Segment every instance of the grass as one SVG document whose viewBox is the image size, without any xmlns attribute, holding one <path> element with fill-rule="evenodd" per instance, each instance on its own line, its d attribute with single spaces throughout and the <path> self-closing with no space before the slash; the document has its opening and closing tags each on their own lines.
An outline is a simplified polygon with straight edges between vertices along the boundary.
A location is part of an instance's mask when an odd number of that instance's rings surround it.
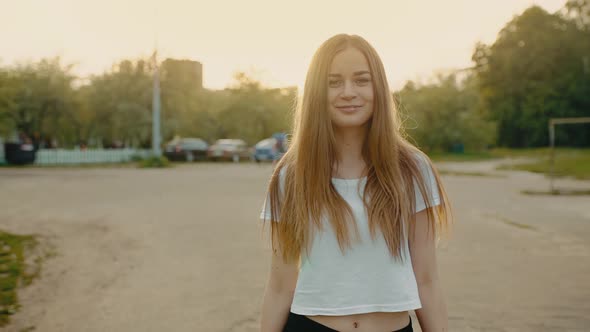
<svg viewBox="0 0 590 332">
<path fill-rule="evenodd" d="M 454 153 L 442 153 L 438 152 L 434 153 L 429 153 L 428 155 L 432 160 L 436 162 L 449 161 L 453 162 L 472 161 L 477 161 L 493 159 L 498 157 L 493 155 L 489 150 L 485 152 L 476 152 Z"/>
<path fill-rule="evenodd" d="M 555 150 L 554 177 L 561 177 L 567 176 L 586 180 L 590 179 L 590 149 L 581 149 L 561 148 Z M 536 161 L 519 164 L 507 165 L 503 165 L 497 169 L 522 170 L 531 172 L 544 174 L 548 176 L 550 172 L 550 152 L 548 148 L 542 149 L 536 149 L 532 151 L 527 151 L 529 157 L 535 157 Z"/>
<path fill-rule="evenodd" d="M 503 170 L 522 170 L 549 175 L 550 169 L 550 148 L 545 147 L 543 148 L 517 149 L 497 148 L 482 152 L 458 154 L 454 153 L 432 153 L 428 155 L 434 162 L 442 162 L 449 161 L 453 162 L 470 161 L 478 161 L 507 158 L 528 158 L 532 160 L 524 163 L 514 163 L 510 165 L 503 165 L 497 168 Z M 561 177 L 567 176 L 586 180 L 590 179 L 590 149 L 572 148 L 555 148 L 555 155 L 554 176 Z"/>
<path fill-rule="evenodd" d="M 555 189 L 552 191 L 539 191 L 525 190 L 521 191 L 522 194 L 529 195 L 542 195 L 563 196 L 590 196 L 590 190 L 569 190 L 559 189 Z"/>
<path fill-rule="evenodd" d="M 10 317 L 17 312 L 20 307 L 18 302 L 17 291 L 18 287 L 27 286 L 40 274 L 40 268 L 41 258 L 35 259 L 33 267 L 27 266 L 25 254 L 30 250 L 37 246 L 37 240 L 32 236 L 16 235 L 0 231 L 0 327 L 7 325 L 10 321 Z"/>
<path fill-rule="evenodd" d="M 442 169 L 440 171 L 439 169 L 439 174 L 443 175 L 460 176 L 467 176 L 488 177 L 505 177 L 501 175 L 492 174 L 481 172 L 473 172 L 457 171 L 453 171 Z"/>
<path fill-rule="evenodd" d="M 170 167 L 172 166 L 169 160 L 164 156 L 152 156 L 147 158 L 140 161 L 139 162 L 139 167 L 144 168 L 163 168 Z"/>
<path fill-rule="evenodd" d="M 549 147 L 544 147 L 540 148 L 528 148 L 522 149 L 500 148 L 495 148 L 491 150 L 492 155 L 496 157 L 504 158 L 511 157 L 515 158 L 520 157 L 539 157 L 548 156 L 551 150 Z M 579 148 L 559 147 L 555 147 L 556 154 L 562 153 L 567 154 L 574 153 L 585 150 L 590 151 L 590 149 Z"/>
</svg>

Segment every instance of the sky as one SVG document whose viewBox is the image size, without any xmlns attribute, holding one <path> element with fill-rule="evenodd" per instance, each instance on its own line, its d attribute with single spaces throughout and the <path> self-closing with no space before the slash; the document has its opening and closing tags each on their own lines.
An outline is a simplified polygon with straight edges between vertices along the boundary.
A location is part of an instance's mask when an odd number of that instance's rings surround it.
<svg viewBox="0 0 590 332">
<path fill-rule="evenodd" d="M 358 34 L 368 40 L 380 54 L 392 89 L 400 89 L 407 80 L 425 82 L 438 72 L 470 67 L 473 48 L 478 41 L 492 44 L 503 25 L 532 5 L 537 5 L 552 13 L 562 8 L 567 0 L 444 0 L 355 0 L 299 0 L 295 1 L 267 0 L 93 0 L 0 0 L 0 65 L 5 66 L 24 61 L 36 61 L 43 57 L 61 56 L 63 63 L 75 64 L 73 72 L 82 77 L 100 74 L 122 59 L 135 59 L 151 55 L 156 44 L 161 61 L 166 57 L 195 60 L 203 63 L 203 85 L 210 89 L 221 89 L 231 84 L 235 71 L 244 71 L 268 86 L 302 86 L 311 57 L 323 41 L 338 33 Z"/>
</svg>

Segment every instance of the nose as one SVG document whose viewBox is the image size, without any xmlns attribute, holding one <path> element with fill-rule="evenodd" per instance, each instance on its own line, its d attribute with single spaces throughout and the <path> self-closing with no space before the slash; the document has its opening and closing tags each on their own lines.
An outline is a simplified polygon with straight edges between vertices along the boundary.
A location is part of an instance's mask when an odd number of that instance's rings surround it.
<svg viewBox="0 0 590 332">
<path fill-rule="evenodd" d="M 350 100 L 356 97 L 356 91 L 355 91 L 353 83 L 350 81 L 346 80 L 344 83 L 344 86 L 340 97 L 346 100 Z"/>
</svg>

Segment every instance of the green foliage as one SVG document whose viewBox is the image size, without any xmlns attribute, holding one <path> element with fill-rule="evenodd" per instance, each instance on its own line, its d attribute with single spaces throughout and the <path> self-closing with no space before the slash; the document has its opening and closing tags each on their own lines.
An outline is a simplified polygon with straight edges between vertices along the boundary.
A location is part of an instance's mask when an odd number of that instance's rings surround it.
<svg viewBox="0 0 590 332">
<path fill-rule="evenodd" d="M 26 286 L 31 282 L 34 276 L 25 267 L 25 249 L 30 248 L 36 245 L 35 239 L 30 236 L 23 236 L 15 235 L 0 231 L 0 327 L 7 325 L 10 320 L 10 316 L 17 312 L 20 307 L 17 295 L 17 288 L 22 285 Z"/>
<path fill-rule="evenodd" d="M 470 152 L 458 154 L 456 153 L 429 153 L 428 155 L 431 160 L 435 162 L 467 162 L 487 160 L 498 158 L 492 154 L 491 151 L 483 151 L 481 152 Z"/>
<path fill-rule="evenodd" d="M 440 75 L 435 83 L 419 86 L 409 81 L 403 89 L 394 95 L 401 109 L 404 128 L 408 134 L 422 150 L 430 152 L 444 152 L 451 151 L 455 145 L 463 145 L 467 151 L 482 151 L 494 142 L 494 123 L 484 120 L 484 115 L 481 106 L 473 77 L 467 77 L 464 81 L 459 83 L 454 75 Z"/>
<path fill-rule="evenodd" d="M 133 162 L 139 162 L 144 160 L 143 156 L 139 154 L 135 154 L 131 156 L 130 160 Z"/>
<path fill-rule="evenodd" d="M 590 0 L 569 0 L 559 12 L 551 14 L 536 6 L 531 7 L 507 23 L 492 45 L 478 44 L 472 56 L 474 67 L 459 79 L 454 75 L 439 75 L 434 83 L 420 85 L 410 81 L 394 97 L 399 101 L 405 130 L 422 149 L 432 152 L 448 152 L 461 145 L 468 152 L 480 151 L 491 145 L 514 147 L 546 146 L 548 142 L 548 118 L 590 116 Z M 0 136 L 7 138 L 19 131 L 37 141 L 50 142 L 56 140 L 60 147 L 71 147 L 83 143 L 90 147 L 102 147 L 121 144 L 129 147 L 146 148 L 151 146 L 153 79 L 156 67 L 152 59 L 126 59 L 114 64 L 110 70 L 92 77 L 82 85 L 71 72 L 73 66 L 62 64 L 59 57 L 7 67 L 0 67 Z M 201 87 L 201 64 L 195 61 L 167 59 L 159 65 L 161 88 L 161 129 L 164 143 L 176 136 L 201 138 L 211 143 L 220 138 L 242 138 L 250 145 L 277 132 L 290 132 L 292 115 L 297 95 L 296 87 L 267 88 L 249 74 L 236 73 L 234 83 L 226 90 L 211 91 Z M 557 145 L 590 146 L 590 123 L 556 127 L 556 141 Z"/>
<path fill-rule="evenodd" d="M 580 179 L 590 179 L 590 149 L 556 149 L 554 159 L 554 176 L 561 177 L 568 176 Z M 520 153 L 516 152 L 519 155 L 534 156 L 536 160 L 529 162 L 502 166 L 500 169 L 513 169 L 522 170 L 549 175 L 550 171 L 550 149 L 538 149 L 521 151 Z"/>
<path fill-rule="evenodd" d="M 150 59 L 123 60 L 104 73 L 90 78 L 88 84 L 72 89 L 75 77 L 70 74 L 71 66 L 63 66 L 57 58 L 8 68 L 0 68 L 0 136 L 9 137 L 17 130 L 38 141 L 58 140 L 59 146 L 68 147 L 83 143 L 91 147 L 109 146 L 116 143 L 132 147 L 151 147 L 152 100 L 154 67 Z M 160 67 L 162 112 L 162 135 L 165 142 L 178 135 L 182 137 L 200 137 L 211 143 L 220 138 L 242 138 L 251 145 L 275 132 L 289 130 L 292 109 L 297 93 L 296 88 L 268 89 L 244 73 L 237 73 L 232 87 L 221 91 L 210 91 L 201 88 L 197 75 L 187 74 L 188 69 L 200 66 L 197 62 L 167 59 Z"/>
<path fill-rule="evenodd" d="M 261 87 L 259 83 L 253 80 L 242 73 L 237 73 L 236 78 L 236 85 L 232 88 L 226 90 L 228 103 L 216 114 L 219 126 L 216 138 L 241 138 L 251 145 L 264 138 L 269 137 L 274 133 L 290 131 L 290 121 L 297 94 L 296 87 L 267 89 Z"/>
<path fill-rule="evenodd" d="M 184 88 L 171 86 L 173 82 L 162 81 L 162 94 L 164 121 L 164 136 L 167 141 L 178 135 L 182 137 L 199 137 L 211 143 L 220 138 L 240 138 L 253 145 L 260 140 L 268 137 L 276 132 L 288 130 L 290 126 L 291 112 L 297 92 L 295 88 L 264 88 L 254 79 L 243 73 L 237 73 L 232 87 L 219 91 L 197 90 L 188 86 Z"/>
<path fill-rule="evenodd" d="M 142 160 L 140 163 L 140 167 L 145 168 L 164 168 L 169 167 L 171 166 L 169 160 L 164 156 L 156 157 L 158 156 L 152 156 Z"/>
<path fill-rule="evenodd" d="M 149 61 L 143 60 L 132 61 L 125 60 L 114 66 L 111 71 L 92 78 L 89 85 L 85 86 L 80 90 L 84 93 L 88 114 L 86 123 L 88 136 L 86 140 L 95 141 L 96 145 L 108 146 L 116 142 L 121 142 L 128 146 L 137 147 L 148 147 L 151 140 L 151 112 L 152 90 L 152 69 L 149 65 Z"/>
<path fill-rule="evenodd" d="M 44 59 L 36 63 L 29 63 L 19 64 L 12 67 L 0 69 L 0 135 L 9 136 L 16 131 L 23 133 L 33 140 L 39 141 L 56 131 L 60 131 L 62 136 L 70 140 L 79 139 L 75 122 L 70 120 L 75 119 L 76 103 L 76 92 L 72 87 L 72 83 L 75 77 L 70 73 L 72 65 L 62 66 L 60 58 Z"/>
<path fill-rule="evenodd" d="M 590 116 L 590 36 L 587 30 L 582 30 L 573 18 L 556 14 L 549 14 L 539 7 L 533 6 L 507 24 L 500 33 L 497 40 L 491 45 L 478 44 L 473 55 L 481 97 L 490 117 L 498 123 L 498 144 L 502 146 L 519 147 L 546 146 L 548 142 L 548 118 Z M 574 125 L 567 128 L 559 127 L 556 131 L 556 140 L 561 144 L 576 146 L 586 146 L 590 144 L 590 125 Z"/>
<path fill-rule="evenodd" d="M 565 6 L 563 11 L 567 17 L 571 20 L 576 23 L 577 27 L 581 30 L 586 31 L 590 31 L 590 0 L 568 0 Z"/>
</svg>

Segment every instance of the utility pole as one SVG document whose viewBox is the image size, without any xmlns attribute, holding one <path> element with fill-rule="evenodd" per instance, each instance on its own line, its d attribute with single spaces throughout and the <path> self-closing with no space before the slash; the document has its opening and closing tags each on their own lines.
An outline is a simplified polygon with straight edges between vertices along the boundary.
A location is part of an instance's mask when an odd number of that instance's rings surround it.
<svg viewBox="0 0 590 332">
<path fill-rule="evenodd" d="M 154 8 L 154 47 L 153 60 L 154 68 L 153 89 L 152 112 L 152 154 L 160 158 L 161 154 L 161 135 L 160 114 L 161 110 L 160 89 L 159 66 L 157 57 L 158 47 L 158 40 L 157 29 L 158 19 L 157 0 L 153 1 Z"/>
<path fill-rule="evenodd" d="M 160 89 L 159 72 L 159 68 L 157 58 L 157 48 L 154 52 L 153 59 L 155 68 L 154 69 L 153 94 L 152 109 L 152 151 L 155 156 L 161 156 L 161 141 L 160 110 L 161 106 L 160 97 Z"/>
</svg>

